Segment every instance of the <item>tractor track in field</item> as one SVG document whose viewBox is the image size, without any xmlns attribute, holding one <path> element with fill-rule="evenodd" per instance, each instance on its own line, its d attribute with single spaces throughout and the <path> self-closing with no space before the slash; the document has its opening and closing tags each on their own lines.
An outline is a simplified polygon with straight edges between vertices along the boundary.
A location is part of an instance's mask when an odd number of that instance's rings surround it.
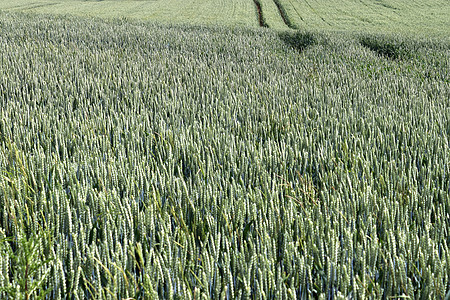
<svg viewBox="0 0 450 300">
<path fill-rule="evenodd" d="M 257 11 L 259 24 L 260 27 L 265 27 L 267 28 L 268 26 L 265 21 L 263 15 L 262 9 L 261 6 L 261 2 L 260 4 L 259 0 L 253 0 L 254 3 Z"/>
<path fill-rule="evenodd" d="M 24 10 L 30 10 L 42 7 L 46 7 L 56 5 L 59 3 L 37 3 L 35 4 L 30 5 L 28 4 L 24 5 L 20 5 L 12 7 L 10 8 L 13 9 L 19 9 L 17 8 Z"/>
<path fill-rule="evenodd" d="M 287 26 L 292 29 L 297 29 L 297 27 L 292 23 L 288 17 L 286 12 L 282 5 L 279 1 L 280 0 L 273 0 L 273 1 L 277 8 L 282 19 L 286 26 Z"/>
<path fill-rule="evenodd" d="M 316 11 L 310 3 L 306 0 L 304 0 L 304 1 L 315 15 L 318 17 L 325 23 L 331 27 L 332 27 L 332 24 L 331 24 L 327 21 L 318 13 Z"/>
<path fill-rule="evenodd" d="M 291 0 L 289 0 L 289 2 L 296 13 L 299 17 L 302 22 L 304 22 L 304 20 L 302 16 L 300 14 L 296 8 L 293 4 Z"/>
</svg>

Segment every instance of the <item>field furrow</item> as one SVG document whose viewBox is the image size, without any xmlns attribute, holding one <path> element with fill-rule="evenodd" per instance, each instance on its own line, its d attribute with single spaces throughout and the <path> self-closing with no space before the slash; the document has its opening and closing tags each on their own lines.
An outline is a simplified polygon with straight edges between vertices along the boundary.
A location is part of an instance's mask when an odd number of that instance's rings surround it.
<svg viewBox="0 0 450 300">
<path fill-rule="evenodd" d="M 255 8 L 258 21 L 260 27 L 268 27 L 268 26 L 265 21 L 265 19 L 263 15 L 261 4 L 259 0 L 254 0 Z"/>
<path fill-rule="evenodd" d="M 258 0 L 261 6 L 263 16 L 265 24 L 270 28 L 280 30 L 287 29 L 289 28 L 285 22 L 284 23 L 283 17 L 280 13 L 280 12 L 274 0 Z"/>
</svg>

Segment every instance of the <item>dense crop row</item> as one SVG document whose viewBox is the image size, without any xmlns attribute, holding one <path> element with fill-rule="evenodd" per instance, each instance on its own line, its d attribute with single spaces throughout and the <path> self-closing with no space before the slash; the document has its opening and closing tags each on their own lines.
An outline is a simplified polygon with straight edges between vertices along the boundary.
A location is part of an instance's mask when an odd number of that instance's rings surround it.
<svg viewBox="0 0 450 300">
<path fill-rule="evenodd" d="M 407 41 L 401 37 L 359 36 L 301 33 L 278 35 L 274 31 L 215 28 L 154 26 L 148 24 L 0 14 L 0 296 L 3 300 L 47 291 L 50 299 L 91 297 L 102 299 L 140 298 L 214 299 L 278 299 L 328 296 L 361 298 L 395 296 L 443 298 L 450 289 L 449 215 L 450 211 L 450 120 L 449 45 L 435 41 Z M 398 55 L 385 55 L 380 49 L 388 48 Z"/>
</svg>

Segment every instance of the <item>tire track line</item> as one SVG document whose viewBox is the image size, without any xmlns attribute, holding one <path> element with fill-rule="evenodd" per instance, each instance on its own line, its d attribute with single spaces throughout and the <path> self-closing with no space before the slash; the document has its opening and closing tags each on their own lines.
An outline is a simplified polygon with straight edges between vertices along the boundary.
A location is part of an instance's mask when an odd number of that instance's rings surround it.
<svg viewBox="0 0 450 300">
<path fill-rule="evenodd" d="M 296 13 L 299 17 L 302 22 L 304 22 L 304 20 L 302 16 L 300 14 L 295 6 L 293 5 L 292 0 L 289 0 L 289 2 L 293 8 Z"/>
<path fill-rule="evenodd" d="M 265 27 L 267 28 L 268 26 L 265 21 L 263 17 L 263 13 L 261 7 L 261 2 L 260 4 L 259 0 L 253 0 L 254 4 L 255 4 L 258 16 L 259 26 L 261 27 Z"/>
<path fill-rule="evenodd" d="M 282 19 L 286 26 L 292 29 L 297 29 L 297 26 L 294 25 L 289 18 L 284 8 L 280 2 L 279 0 L 273 0 L 273 1 L 277 8 Z M 301 16 L 300 17 L 301 19 Z"/>
<path fill-rule="evenodd" d="M 331 27 L 332 27 L 332 24 L 325 20 L 322 16 L 318 14 L 315 10 L 307 0 L 304 0 L 304 1 L 309 7 L 313 13 L 317 16 L 324 22 Z"/>
</svg>

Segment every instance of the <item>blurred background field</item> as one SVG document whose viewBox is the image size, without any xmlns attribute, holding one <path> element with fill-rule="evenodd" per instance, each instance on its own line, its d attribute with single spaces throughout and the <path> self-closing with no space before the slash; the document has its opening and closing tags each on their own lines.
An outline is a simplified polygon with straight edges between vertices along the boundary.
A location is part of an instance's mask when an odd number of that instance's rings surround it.
<svg viewBox="0 0 450 300">
<path fill-rule="evenodd" d="M 401 33 L 411 35 L 446 37 L 450 35 L 450 3 L 446 0 L 405 1 L 401 0 L 348 0 L 342 1 L 330 0 L 255 0 L 260 4 L 263 18 L 267 26 L 276 29 L 299 28 L 297 29 L 335 31 Z M 0 10 L 66 14 L 82 16 L 92 16 L 106 18 L 115 18 L 120 17 L 166 23 L 240 26 L 255 27 L 259 26 L 258 16 L 254 0 L 192 0 L 188 1 L 176 0 L 105 0 L 101 1 L 61 0 L 18 0 L 14 1 L 0 0 Z"/>
<path fill-rule="evenodd" d="M 243 26 L 258 26 L 254 2 L 246 0 L 193 0 L 189 1 L 179 0 L 171 0 L 165 1 L 157 0 L 153 1 L 141 0 L 108 0 L 102 1 L 62 0 L 50 1 L 52 0 L 34 1 L 22 0 L 14 1 L 0 0 L 0 10 L 43 13 L 64 14 L 108 18 L 126 18 L 168 23 L 179 23 L 220 25 L 229 24 Z"/>
<path fill-rule="evenodd" d="M 430 36 L 430 35 L 447 36 L 450 34 L 450 1 L 442 0 L 409 1 L 399 0 L 306 0 L 277 0 L 283 6 L 292 22 L 297 28 L 347 31 L 359 32 L 400 33 L 411 35 Z"/>
</svg>

